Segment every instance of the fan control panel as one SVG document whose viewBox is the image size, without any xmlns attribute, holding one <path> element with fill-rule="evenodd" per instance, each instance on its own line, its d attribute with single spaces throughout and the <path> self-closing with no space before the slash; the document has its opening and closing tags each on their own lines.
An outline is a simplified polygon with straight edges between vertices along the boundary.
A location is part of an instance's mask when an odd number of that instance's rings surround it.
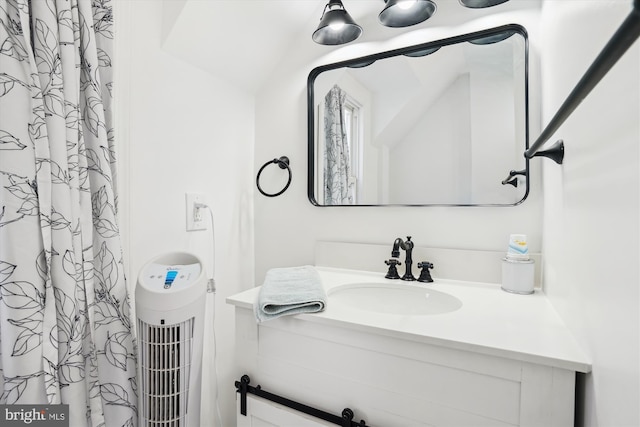
<svg viewBox="0 0 640 427">
<path fill-rule="evenodd" d="M 153 263 L 148 266 L 145 276 L 149 286 L 154 288 L 171 289 L 177 287 L 186 287 L 198 279 L 201 271 L 201 267 L 199 263 L 183 265 L 166 265 Z"/>
</svg>

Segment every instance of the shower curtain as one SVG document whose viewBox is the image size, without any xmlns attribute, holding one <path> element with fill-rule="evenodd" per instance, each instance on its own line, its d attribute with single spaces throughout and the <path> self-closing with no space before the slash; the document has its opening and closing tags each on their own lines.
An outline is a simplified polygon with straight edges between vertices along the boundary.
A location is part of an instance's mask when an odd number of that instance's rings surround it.
<svg viewBox="0 0 640 427">
<path fill-rule="evenodd" d="M 353 190 L 349 184 L 350 170 L 350 154 L 344 122 L 344 105 L 347 94 L 335 84 L 325 97 L 324 127 L 325 135 L 324 160 L 324 205 L 335 205 L 354 204 Z"/>
<path fill-rule="evenodd" d="M 133 426 L 137 424 L 136 367 L 133 337 L 116 214 L 115 164 L 111 108 L 112 98 L 112 72 L 113 18 L 111 0 L 0 0 L 0 374 L 0 404 L 69 404 L 71 426 Z"/>
</svg>

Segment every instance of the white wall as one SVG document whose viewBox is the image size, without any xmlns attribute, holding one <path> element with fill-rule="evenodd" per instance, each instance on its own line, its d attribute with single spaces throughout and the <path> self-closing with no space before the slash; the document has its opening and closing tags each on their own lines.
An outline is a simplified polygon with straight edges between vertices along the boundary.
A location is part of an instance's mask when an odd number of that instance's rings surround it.
<svg viewBox="0 0 640 427">
<path fill-rule="evenodd" d="M 471 73 L 470 95 L 472 136 L 471 151 L 471 186 L 472 202 L 480 203 L 484 200 L 489 200 L 494 203 L 512 203 L 522 198 L 524 194 L 524 186 L 519 186 L 517 190 L 509 185 L 501 186 L 494 185 L 507 177 L 504 172 L 497 169 L 491 165 L 503 165 L 504 170 L 524 169 L 525 165 L 520 153 L 514 149 L 522 134 L 515 125 L 520 119 L 517 114 L 524 114 L 521 108 L 513 108 L 516 104 L 521 105 L 525 103 L 513 103 L 521 84 L 505 84 L 505 82 L 520 82 L 524 77 L 524 66 L 518 67 L 519 56 L 512 53 L 513 67 L 496 67 L 492 69 L 487 65 L 476 64 L 477 71 L 473 69 Z M 514 160 L 516 153 L 520 158 Z M 514 36 L 514 40 L 522 40 Z M 493 145 L 486 142 L 490 140 Z"/>
<path fill-rule="evenodd" d="M 574 332 L 593 362 L 593 373 L 585 378 L 583 390 L 585 401 L 580 413 L 586 426 L 621 427 L 640 425 L 639 340 L 640 335 L 639 266 L 639 222 L 640 62 L 640 43 L 636 43 L 583 102 L 551 141 L 562 138 L 565 142 L 566 151 L 564 165 L 544 164 L 544 219 L 543 240 L 545 289 L 559 312 Z M 578 80 L 631 9 L 631 1 L 558 1 L 546 0 L 543 9 L 543 96 L 544 122 L 548 122 Z"/>
<path fill-rule="evenodd" d="M 422 119 L 398 142 L 389 150 L 389 168 L 392 172 L 389 176 L 389 202 L 394 203 L 422 203 L 426 200 L 432 203 L 443 203 L 458 204 L 471 202 L 471 190 L 469 177 L 471 172 L 471 130 L 470 98 L 470 84 L 469 73 L 457 77 L 424 112 Z M 450 117 L 458 117 L 459 123 L 452 122 Z M 430 136 L 426 141 L 424 135 Z"/>
<path fill-rule="evenodd" d="M 185 232 L 185 191 L 198 191 L 204 194 L 215 215 L 217 296 L 216 301 L 216 327 L 218 346 L 218 367 L 224 425 L 233 425 L 235 417 L 234 368 L 233 308 L 224 303 L 225 297 L 253 286 L 253 175 L 254 108 L 253 99 L 243 91 L 166 53 L 162 48 L 163 34 L 172 28 L 163 29 L 163 2 L 155 0 L 120 1 L 116 3 L 116 29 L 118 85 L 123 85 L 119 92 L 116 113 L 121 126 L 118 137 L 121 166 L 121 213 L 127 240 L 125 252 L 129 274 L 129 286 L 133 289 L 138 271 L 150 258 L 167 251 L 181 250 L 193 252 L 202 257 L 210 273 L 211 269 L 211 231 Z"/>
<path fill-rule="evenodd" d="M 378 22 L 359 23 L 365 26 L 365 36 L 356 43 L 338 47 L 319 46 L 312 42 L 310 36 L 297 40 L 256 98 L 256 135 L 254 173 L 267 161 L 285 154 L 291 159 L 293 181 L 288 191 L 278 198 L 266 198 L 256 193 L 255 203 L 256 285 L 260 285 L 268 268 L 312 263 L 314 259 L 314 243 L 318 240 L 328 240 L 391 244 L 396 237 L 411 235 L 416 245 L 436 247 L 499 250 L 506 250 L 509 234 L 519 232 L 529 235 L 531 252 L 539 252 L 541 245 L 541 203 L 538 166 L 534 161 L 534 187 L 528 200 L 520 206 L 503 208 L 391 207 L 313 207 L 307 199 L 307 148 L 306 85 L 309 72 L 316 66 L 373 53 L 509 23 L 523 23 L 535 35 L 538 16 L 535 11 L 504 15 L 494 15 L 460 26 L 451 24 L 451 18 L 442 14 L 433 16 L 432 26 L 422 26 L 414 31 L 395 37 L 392 29 L 384 28 Z M 538 129 L 536 108 L 539 104 L 535 91 L 532 91 L 532 129 Z M 459 21 L 462 25 L 474 11 L 462 10 L 466 18 Z M 277 191 L 277 184 L 270 184 L 267 179 L 262 185 Z M 531 87 L 537 87 L 535 71 Z M 385 267 L 381 258 L 380 271 Z M 455 8 L 464 9 L 458 5 L 451 5 Z M 437 265 L 433 272 L 437 277 Z M 539 6 L 535 1 L 528 3 Z"/>
</svg>

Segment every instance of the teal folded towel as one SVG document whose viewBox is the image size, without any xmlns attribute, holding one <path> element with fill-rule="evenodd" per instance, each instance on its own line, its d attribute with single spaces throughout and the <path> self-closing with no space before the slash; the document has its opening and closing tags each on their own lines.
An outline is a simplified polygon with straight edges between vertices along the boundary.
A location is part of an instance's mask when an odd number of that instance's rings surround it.
<svg viewBox="0 0 640 427">
<path fill-rule="evenodd" d="M 286 315 L 291 315 L 301 313 L 311 313 L 323 311 L 326 305 L 327 298 L 319 274 L 313 266 L 300 266 L 302 267 L 275 268 L 268 271 L 263 284 L 260 290 L 255 308 L 255 314 L 257 322 L 262 322 Z"/>
</svg>

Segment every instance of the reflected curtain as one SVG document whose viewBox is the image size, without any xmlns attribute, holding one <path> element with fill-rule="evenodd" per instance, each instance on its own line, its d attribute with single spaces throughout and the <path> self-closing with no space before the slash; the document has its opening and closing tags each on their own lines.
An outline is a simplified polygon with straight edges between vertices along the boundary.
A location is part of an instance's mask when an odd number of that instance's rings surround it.
<svg viewBox="0 0 640 427">
<path fill-rule="evenodd" d="M 136 363 L 120 239 L 116 218 L 115 162 L 111 108 L 113 25 L 111 0 L 0 0 L 0 370 L 0 404 L 70 404 L 70 426 L 133 426 L 137 424 Z"/>
<path fill-rule="evenodd" d="M 347 93 L 335 84 L 325 97 L 324 126 L 325 143 L 324 150 L 324 205 L 341 205 L 354 203 L 353 192 L 349 184 L 349 178 L 351 174 L 350 157 L 344 117 L 344 105 Z"/>
</svg>

